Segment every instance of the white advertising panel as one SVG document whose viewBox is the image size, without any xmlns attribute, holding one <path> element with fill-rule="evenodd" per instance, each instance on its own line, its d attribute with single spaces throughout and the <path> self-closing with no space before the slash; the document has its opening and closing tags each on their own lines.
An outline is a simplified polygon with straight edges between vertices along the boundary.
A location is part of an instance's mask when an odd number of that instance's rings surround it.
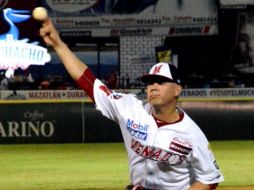
<svg viewBox="0 0 254 190">
<path fill-rule="evenodd" d="M 217 34 L 217 6 L 214 0 L 190 0 L 186 1 L 180 0 L 141 0 L 137 1 L 121 0 L 68 0 L 43 0 L 43 6 L 47 8 L 50 16 L 53 20 L 60 31 L 62 35 L 71 36 L 111 36 L 134 35 L 167 35 L 171 36 L 182 35 L 208 35 Z"/>
</svg>

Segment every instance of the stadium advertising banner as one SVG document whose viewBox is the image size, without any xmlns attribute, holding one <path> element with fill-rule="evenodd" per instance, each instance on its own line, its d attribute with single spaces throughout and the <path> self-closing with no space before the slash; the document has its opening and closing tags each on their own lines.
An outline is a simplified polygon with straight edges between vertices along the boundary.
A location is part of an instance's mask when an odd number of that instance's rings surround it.
<svg viewBox="0 0 254 190">
<path fill-rule="evenodd" d="M 220 0 L 220 6 L 224 8 L 237 8 L 244 7 L 248 5 L 254 5 L 254 1 L 252 0 Z"/>
<path fill-rule="evenodd" d="M 0 20 L 0 39 L 2 39 L 6 34 L 10 33 L 15 30 L 18 31 L 19 39 L 22 39 L 27 38 L 32 41 L 36 41 L 41 38 L 38 35 L 38 30 L 40 26 L 40 24 L 30 17 L 33 9 L 38 6 L 38 1 L 36 0 L 24 0 L 20 1 L 14 0 L 0 0 L 0 9 L 1 13 Z M 6 9 L 10 9 L 7 12 Z"/>
<path fill-rule="evenodd" d="M 26 70 L 30 65 L 43 65 L 50 60 L 50 56 L 47 51 L 47 49 L 39 45 L 39 31 L 40 23 L 36 22 L 32 17 L 32 12 L 34 8 L 38 5 L 36 0 L 24 0 L 20 1 L 8 0 L 0 1 L 0 8 L 1 12 L 0 21 L 0 70 L 6 70 L 5 75 L 7 78 L 11 78 L 14 74 L 14 71 L 18 69 Z"/>
<path fill-rule="evenodd" d="M 0 99 L 4 103 L 9 100 L 15 100 L 34 101 L 32 102 L 44 100 L 48 101 L 75 102 L 80 102 L 91 103 L 92 101 L 83 90 L 21 90 L 17 91 L 0 91 Z M 197 100 L 201 99 L 203 100 L 207 99 L 209 102 L 209 99 L 226 99 L 230 100 L 234 99 L 243 100 L 250 99 L 254 100 L 254 88 L 197 88 L 193 89 L 183 89 L 180 99 L 184 101 L 187 100 Z M 131 93 L 137 95 L 141 99 L 146 99 L 146 95 L 143 89 L 117 89 L 116 92 L 127 93 Z"/>
<path fill-rule="evenodd" d="M 83 128 L 84 126 L 82 118 L 82 103 L 31 103 L 21 104 L 9 103 L 7 104 L 1 104 L 0 115 L 0 143 L 6 143 L 4 144 L 13 143 L 60 143 L 83 142 Z"/>
<path fill-rule="evenodd" d="M 5 90 L 7 91 L 0 91 L 0 100 L 63 100 L 61 101 L 65 100 L 74 101 L 74 100 L 78 101 L 91 101 L 90 99 L 83 90 L 15 90 L 13 91 L 9 90 Z"/>
<path fill-rule="evenodd" d="M 175 0 L 140 0 L 136 1 L 122 0 L 83 0 L 79 1 L 71 0 L 42 0 L 43 6 L 47 8 L 49 14 L 56 26 L 60 31 L 62 36 L 71 37 L 94 36 L 92 37 L 107 36 L 142 35 L 168 35 L 172 36 L 199 35 L 212 35 L 218 33 L 217 24 L 217 6 L 215 1 L 205 0 L 193 0 L 189 1 Z"/>
</svg>

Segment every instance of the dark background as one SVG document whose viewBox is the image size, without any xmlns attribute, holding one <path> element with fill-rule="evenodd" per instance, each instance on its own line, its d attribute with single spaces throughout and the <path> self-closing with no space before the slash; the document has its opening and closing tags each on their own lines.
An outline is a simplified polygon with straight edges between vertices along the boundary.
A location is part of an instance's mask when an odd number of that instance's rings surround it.
<svg viewBox="0 0 254 190">
<path fill-rule="evenodd" d="M 235 44 L 237 25 L 237 19 L 239 14 L 244 11 L 253 10 L 253 6 L 247 6 L 243 9 L 226 8 L 220 7 L 220 3 L 217 3 L 218 9 L 218 35 L 193 36 L 165 37 L 164 46 L 172 50 L 173 54 L 177 54 L 179 59 L 179 68 L 182 74 L 184 83 L 190 88 L 197 88 L 210 87 L 214 88 L 223 87 L 228 87 L 229 80 L 233 77 L 236 81 L 237 84 L 243 84 L 247 87 L 254 87 L 254 73 L 249 74 L 236 71 L 232 66 L 231 59 L 231 52 Z M 62 75 L 65 82 L 67 82 L 74 86 L 75 84 L 65 70 L 62 64 L 51 64 L 49 63 L 42 67 L 34 66 L 30 66 L 28 70 L 24 71 L 19 69 L 16 73 L 26 74 L 26 72 L 31 72 L 38 83 L 49 75 Z M 21 38 L 28 38 L 32 41 L 39 41 L 43 45 L 41 39 L 38 35 L 38 30 L 41 24 L 32 19 L 29 20 L 16 25 L 19 25 Z M 13 0 L 9 0 L 6 7 L 10 7 L 19 9 L 32 10 L 37 6 L 41 5 L 40 0 L 25 0 L 19 1 Z M 84 41 L 90 43 L 100 44 L 103 42 L 110 43 L 110 41 L 119 43 L 119 39 L 115 38 L 71 38 L 63 37 L 63 40 L 67 42 L 72 47 L 75 43 Z M 0 16 L 0 34 L 5 33 L 9 28 Z M 107 75 L 104 72 L 105 69 L 98 66 L 97 71 L 99 76 Z M 212 82 L 217 80 L 220 82 Z"/>
</svg>

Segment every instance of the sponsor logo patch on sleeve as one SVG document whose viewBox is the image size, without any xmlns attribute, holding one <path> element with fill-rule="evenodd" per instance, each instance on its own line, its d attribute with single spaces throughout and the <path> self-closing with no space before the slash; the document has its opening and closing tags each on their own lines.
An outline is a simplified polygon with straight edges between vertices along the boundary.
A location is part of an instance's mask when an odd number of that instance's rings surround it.
<svg viewBox="0 0 254 190">
<path fill-rule="evenodd" d="M 187 155 L 192 151 L 192 147 L 191 144 L 190 144 L 187 142 L 178 138 L 179 137 L 175 137 L 175 139 L 174 137 L 170 144 L 169 149 L 181 154 L 186 155 Z"/>
</svg>

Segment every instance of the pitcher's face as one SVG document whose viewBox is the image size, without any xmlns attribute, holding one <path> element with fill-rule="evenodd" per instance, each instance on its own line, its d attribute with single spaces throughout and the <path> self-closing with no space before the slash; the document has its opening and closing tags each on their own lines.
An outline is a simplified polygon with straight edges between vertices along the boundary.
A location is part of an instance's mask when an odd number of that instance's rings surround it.
<svg viewBox="0 0 254 190">
<path fill-rule="evenodd" d="M 149 103 L 153 106 L 160 106 L 171 105 L 173 101 L 176 101 L 176 97 L 178 97 L 179 96 L 181 92 L 181 88 L 178 84 L 170 82 L 154 82 L 152 83 L 148 83 L 147 88 L 147 98 Z"/>
</svg>

